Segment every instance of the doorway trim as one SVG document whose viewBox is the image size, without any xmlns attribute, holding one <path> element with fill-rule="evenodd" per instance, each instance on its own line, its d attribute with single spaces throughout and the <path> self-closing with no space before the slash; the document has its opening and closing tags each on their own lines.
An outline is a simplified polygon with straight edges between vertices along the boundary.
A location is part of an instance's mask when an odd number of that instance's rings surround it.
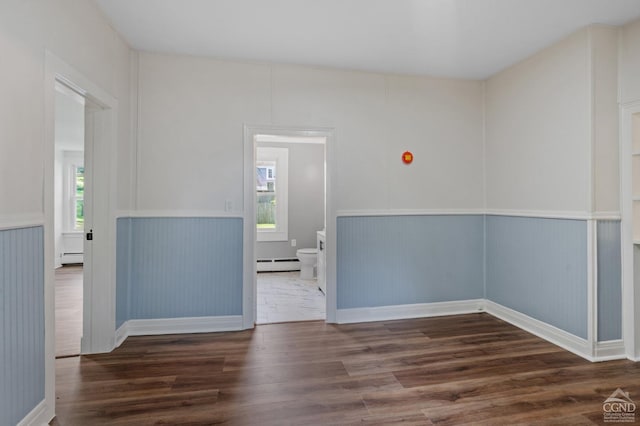
<svg viewBox="0 0 640 426">
<path fill-rule="evenodd" d="M 47 50 L 45 56 L 44 91 L 44 242 L 45 385 L 45 410 L 47 418 L 53 418 L 55 414 L 55 345 L 54 232 L 54 178 L 55 128 L 55 84 L 60 81 L 101 108 L 92 113 L 93 131 L 91 135 L 93 142 L 92 168 L 93 178 L 93 229 L 96 239 L 91 243 L 95 261 L 90 263 L 91 275 L 87 283 L 83 283 L 84 300 L 83 305 L 84 314 L 83 323 L 82 353 L 108 352 L 114 348 L 115 326 L 115 207 L 117 182 L 116 159 L 118 101 L 78 71 Z"/>
<path fill-rule="evenodd" d="M 330 128 L 262 125 L 245 125 L 244 129 L 243 218 L 243 328 L 249 329 L 254 327 L 256 318 L 256 298 L 257 262 L 255 246 L 256 238 L 255 215 L 255 166 L 256 150 L 255 135 L 262 135 L 294 137 L 325 137 L 325 214 L 326 236 L 326 323 L 335 323 L 337 306 L 336 269 L 336 213 L 333 200 L 333 172 L 335 145 L 335 130 Z"/>
<path fill-rule="evenodd" d="M 626 358 L 640 362 L 640 330 L 635 319 L 640 316 L 638 312 L 640 296 L 640 290 L 635 282 L 640 282 L 635 276 L 639 271 L 634 272 L 634 257 L 635 245 L 633 239 L 633 214 L 632 205 L 633 201 L 632 180 L 633 124 L 633 115 L 640 112 L 640 100 L 621 104 L 619 113 L 620 125 L 620 182 L 621 220 L 622 296 L 622 335 Z"/>
</svg>

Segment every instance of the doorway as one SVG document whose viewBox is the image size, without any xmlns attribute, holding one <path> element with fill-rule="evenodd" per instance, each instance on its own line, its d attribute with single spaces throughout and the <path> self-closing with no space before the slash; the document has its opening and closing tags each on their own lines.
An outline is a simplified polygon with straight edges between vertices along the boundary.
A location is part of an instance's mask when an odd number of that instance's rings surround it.
<svg viewBox="0 0 640 426">
<path fill-rule="evenodd" d="M 55 302 L 55 325 L 56 343 L 55 358 L 77 356 L 81 353 L 81 343 L 83 320 L 83 270 L 85 207 L 85 194 L 91 190 L 85 184 L 85 118 L 86 98 L 62 83 L 56 82 L 55 93 L 54 216 Z"/>
<path fill-rule="evenodd" d="M 310 285 L 310 290 L 323 297 L 324 313 L 318 319 L 324 319 L 328 322 L 335 322 L 336 306 L 335 281 L 335 252 L 333 248 L 335 239 L 335 213 L 332 208 L 331 173 L 331 160 L 333 153 L 334 135 L 332 129 L 312 128 L 300 128 L 265 126 L 245 126 L 244 139 L 244 242 L 243 328 L 253 328 L 256 323 L 291 321 L 303 319 L 293 317 L 289 319 L 281 317 L 274 320 L 270 320 L 258 315 L 258 283 L 260 279 L 258 272 L 258 260 L 292 262 L 297 261 L 297 250 L 305 248 L 317 249 L 318 245 L 316 232 L 324 230 L 323 253 L 323 261 L 319 269 L 320 277 L 325 284 L 322 291 L 318 289 L 317 277 L 307 281 Z M 280 250 L 288 250 L 267 257 L 262 250 L 258 250 L 258 225 L 257 221 L 258 201 L 258 162 L 270 162 L 264 159 L 258 160 L 258 147 L 282 148 L 307 144 L 313 144 L 319 147 L 324 164 L 322 168 L 324 173 L 323 185 L 324 189 L 319 209 L 323 210 L 322 219 L 312 230 L 307 231 L 303 241 L 298 242 L 299 238 L 292 229 L 283 229 L 275 225 L 274 234 L 286 232 L 275 240 L 281 244 Z M 292 275 L 283 280 L 304 279 L 308 276 L 300 277 L 301 271 L 297 270 L 293 272 L 281 272 Z M 278 270 L 283 268 L 279 266 L 271 265 Z M 270 164 L 261 164 L 266 168 Z M 267 224 L 273 228 L 275 224 Z M 287 214 L 291 214 L 290 207 Z"/>
<path fill-rule="evenodd" d="M 84 99 L 84 187 L 82 203 L 83 214 L 82 251 L 82 335 L 80 346 L 80 354 L 108 352 L 114 348 L 115 337 L 115 212 L 117 177 L 116 168 L 116 157 L 118 104 L 116 99 L 52 53 L 46 51 L 45 60 L 44 87 L 45 109 L 44 214 L 45 314 L 45 417 L 52 418 L 55 412 L 55 368 L 56 364 L 55 307 L 55 269 L 57 265 L 55 240 L 56 232 L 55 162 L 56 152 L 55 136 L 56 120 L 56 86 L 61 85 Z M 92 241 L 88 241 L 87 235 L 93 235 Z"/>
<path fill-rule="evenodd" d="M 295 137 L 279 135 L 258 135 L 254 137 L 255 151 L 256 190 L 255 199 L 255 228 L 256 232 L 255 251 L 257 260 L 256 297 L 256 324 L 326 319 L 326 300 L 322 281 L 323 273 L 317 273 L 324 263 L 317 263 L 320 237 L 325 229 L 325 137 Z"/>
<path fill-rule="evenodd" d="M 638 185 L 640 172 L 640 100 L 620 105 L 620 178 L 622 217 L 621 227 L 622 279 L 622 337 L 627 358 L 638 361 L 640 357 L 640 298 L 640 274 L 638 268 L 640 261 L 640 186 Z"/>
</svg>

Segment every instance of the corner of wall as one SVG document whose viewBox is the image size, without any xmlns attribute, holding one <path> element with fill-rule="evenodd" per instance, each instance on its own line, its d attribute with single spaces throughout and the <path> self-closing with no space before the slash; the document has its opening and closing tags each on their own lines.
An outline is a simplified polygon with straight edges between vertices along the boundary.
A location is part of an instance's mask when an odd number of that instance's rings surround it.
<svg viewBox="0 0 640 426">
<path fill-rule="evenodd" d="M 138 184 L 139 154 L 138 150 L 139 144 L 139 133 L 140 93 L 139 95 L 140 79 L 139 69 L 140 63 L 140 56 L 138 51 L 131 49 L 129 54 L 130 56 L 130 145 L 130 154 L 131 158 L 130 165 L 130 196 L 128 209 L 138 209 Z"/>
<path fill-rule="evenodd" d="M 487 81 L 485 80 L 481 82 L 482 94 L 482 158 L 482 172 L 483 204 L 483 210 L 486 211 L 487 209 L 487 184 L 486 161 L 487 154 L 486 145 L 487 140 L 486 123 L 486 85 Z"/>
<path fill-rule="evenodd" d="M 487 169 L 486 165 L 487 163 L 486 159 L 487 155 L 486 144 L 487 140 L 486 125 L 486 87 L 487 81 L 483 80 L 481 83 L 482 93 L 482 155 L 482 172 L 483 204 L 483 211 L 486 213 L 487 209 Z M 483 298 L 487 299 L 487 276 L 486 272 L 487 268 L 487 227 L 486 214 L 484 214 L 483 217 Z"/>
</svg>

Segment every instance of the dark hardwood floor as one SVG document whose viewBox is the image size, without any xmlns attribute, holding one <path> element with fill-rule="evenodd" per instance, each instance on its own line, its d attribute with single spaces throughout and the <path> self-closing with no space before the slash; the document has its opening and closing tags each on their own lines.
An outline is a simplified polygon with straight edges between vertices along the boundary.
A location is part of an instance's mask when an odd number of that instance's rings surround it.
<svg viewBox="0 0 640 426">
<path fill-rule="evenodd" d="M 79 355 L 81 347 L 83 306 L 83 269 L 82 265 L 70 265 L 55 269 L 55 322 L 56 344 L 56 357 Z"/>
<path fill-rule="evenodd" d="M 262 325 L 251 331 L 184 335 L 132 337 L 110 354 L 57 359 L 57 425 L 231 424 L 236 425 L 388 425 L 392 424 L 439 425 L 486 424 L 495 425 L 536 424 L 579 425 L 603 423 L 603 401 L 619 387 L 640 402 L 640 365 L 629 361 L 591 363 L 487 314 L 469 315 L 347 325 L 328 325 L 323 322 L 311 322 Z"/>
</svg>

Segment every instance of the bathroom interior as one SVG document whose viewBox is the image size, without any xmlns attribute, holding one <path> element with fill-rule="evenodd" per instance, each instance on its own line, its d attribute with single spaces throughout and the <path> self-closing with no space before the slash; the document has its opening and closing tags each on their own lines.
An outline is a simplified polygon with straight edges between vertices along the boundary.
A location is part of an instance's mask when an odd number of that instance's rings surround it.
<svg viewBox="0 0 640 426">
<path fill-rule="evenodd" d="M 256 224 L 257 292 L 256 323 L 261 324 L 296 321 L 319 320 L 326 318 L 325 282 L 324 278 L 325 212 L 325 151 L 324 138 L 301 138 L 265 136 L 258 135 L 256 139 Z"/>
</svg>

